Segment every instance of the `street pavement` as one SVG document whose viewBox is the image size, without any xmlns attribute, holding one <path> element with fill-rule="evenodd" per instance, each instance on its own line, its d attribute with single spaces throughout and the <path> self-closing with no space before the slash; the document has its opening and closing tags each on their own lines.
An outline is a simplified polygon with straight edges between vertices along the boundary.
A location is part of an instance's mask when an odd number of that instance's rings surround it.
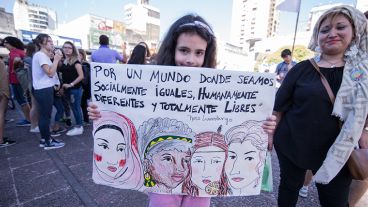
<svg viewBox="0 0 368 207">
<path fill-rule="evenodd" d="M 91 133 L 92 126 L 85 126 L 84 134 L 79 136 L 69 137 L 64 134 L 57 138 L 66 142 L 66 147 L 46 151 L 38 146 L 39 142 L 39 133 L 29 133 L 29 127 L 16 127 L 14 121 L 6 124 L 5 131 L 5 135 L 17 141 L 16 145 L 0 149 L 0 207 L 41 207 L 45 206 L 50 207 L 80 207 L 84 206 L 88 207 L 103 206 L 145 207 L 148 206 L 148 197 L 143 193 L 137 191 L 118 189 L 106 186 L 94 184 L 92 177 L 92 155 L 93 141 Z M 276 154 L 274 154 L 272 160 L 274 187 L 271 193 L 262 192 L 259 196 L 217 198 L 211 199 L 211 207 L 232 207 L 253 206 L 268 207 L 277 206 L 277 190 L 279 183 L 279 168 Z M 307 198 L 299 198 L 297 206 L 304 207 L 310 207 L 319 206 L 316 188 L 312 184 L 309 194 Z M 14 110 L 8 110 L 6 118 L 18 120 L 20 115 Z M 368 206 L 368 193 L 366 195 L 359 207 Z"/>
</svg>

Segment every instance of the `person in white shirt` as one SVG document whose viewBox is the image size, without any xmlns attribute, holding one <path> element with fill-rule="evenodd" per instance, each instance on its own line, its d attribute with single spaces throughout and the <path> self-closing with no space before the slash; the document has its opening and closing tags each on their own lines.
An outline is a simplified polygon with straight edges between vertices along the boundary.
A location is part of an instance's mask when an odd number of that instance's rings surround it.
<svg viewBox="0 0 368 207">
<path fill-rule="evenodd" d="M 32 62 L 33 93 L 34 96 L 38 104 L 39 114 L 39 126 L 41 137 L 40 143 L 40 147 L 44 147 L 45 150 L 59 148 L 65 145 L 63 142 L 58 141 L 51 138 L 50 129 L 50 120 L 52 111 L 54 95 L 54 87 L 60 86 L 60 82 L 57 73 L 57 66 L 62 57 L 61 51 L 56 51 L 53 62 L 52 63 L 49 56 L 53 51 L 54 47 L 53 42 L 50 36 L 46 34 L 39 34 L 34 41 L 37 47 L 38 51 L 34 54 Z"/>
</svg>

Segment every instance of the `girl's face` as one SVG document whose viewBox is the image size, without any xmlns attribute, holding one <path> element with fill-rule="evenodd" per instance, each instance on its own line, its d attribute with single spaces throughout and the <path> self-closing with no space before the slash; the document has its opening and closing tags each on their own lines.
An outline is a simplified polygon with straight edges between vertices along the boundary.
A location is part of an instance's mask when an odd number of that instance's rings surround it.
<svg viewBox="0 0 368 207">
<path fill-rule="evenodd" d="M 322 53 L 329 55 L 334 55 L 343 54 L 351 42 L 353 38 L 353 29 L 351 24 L 347 18 L 343 15 L 338 15 L 331 19 L 331 16 L 322 22 L 319 30 L 318 39 L 318 43 L 321 49 Z"/>
<path fill-rule="evenodd" d="M 175 50 L 175 62 L 176 66 L 201 67 L 202 67 L 204 63 L 205 54 L 207 46 L 207 42 L 201 37 L 198 34 L 194 33 L 183 33 L 181 34 L 180 34 L 177 40 L 177 44 Z"/>
<path fill-rule="evenodd" d="M 191 160 L 192 177 L 191 178 L 192 182 L 200 189 L 205 190 L 206 186 L 214 182 L 219 182 L 220 180 L 223 167 L 225 160 L 225 151 L 219 147 L 213 146 L 206 146 L 208 147 L 203 147 L 196 150 L 193 154 Z"/>
<path fill-rule="evenodd" d="M 62 48 L 65 55 L 68 56 L 72 55 L 73 51 L 73 49 L 72 45 L 68 44 L 64 44 Z"/>
<path fill-rule="evenodd" d="M 106 128 L 100 130 L 95 134 L 94 139 L 95 139 L 94 144 L 94 161 L 99 171 L 103 173 L 112 178 L 115 178 L 122 174 L 127 170 L 125 165 L 127 156 L 127 142 L 128 138 L 124 136 L 129 136 L 129 133 L 127 129 L 122 129 L 124 135 L 119 131 L 115 129 Z"/>
<path fill-rule="evenodd" d="M 233 188 L 240 189 L 245 187 L 252 183 L 255 180 L 259 178 L 258 170 L 257 167 L 260 162 L 259 151 L 251 142 L 252 141 L 248 140 L 241 143 L 240 142 L 234 143 L 230 143 L 228 151 L 228 158 L 226 162 L 226 166 L 225 168 L 228 179 L 230 184 Z"/>
<path fill-rule="evenodd" d="M 149 167 L 154 180 L 158 183 L 160 183 L 171 189 L 176 187 L 183 182 L 184 178 L 188 175 L 188 165 L 190 158 L 189 152 L 183 152 L 175 150 L 168 150 L 166 151 L 162 151 L 153 155 L 151 160 L 152 162 L 151 166 Z"/>
</svg>

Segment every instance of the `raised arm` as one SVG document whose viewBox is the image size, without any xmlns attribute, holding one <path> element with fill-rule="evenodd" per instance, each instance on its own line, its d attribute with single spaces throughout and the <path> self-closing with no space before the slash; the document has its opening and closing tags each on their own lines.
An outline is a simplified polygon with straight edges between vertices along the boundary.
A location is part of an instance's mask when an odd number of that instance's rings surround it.
<svg viewBox="0 0 368 207">
<path fill-rule="evenodd" d="M 41 66 L 44 71 L 50 78 L 54 76 L 57 70 L 58 64 L 62 57 L 62 56 L 61 52 L 56 52 L 54 56 L 54 60 L 51 66 L 51 68 L 48 64 L 44 64 Z"/>
</svg>

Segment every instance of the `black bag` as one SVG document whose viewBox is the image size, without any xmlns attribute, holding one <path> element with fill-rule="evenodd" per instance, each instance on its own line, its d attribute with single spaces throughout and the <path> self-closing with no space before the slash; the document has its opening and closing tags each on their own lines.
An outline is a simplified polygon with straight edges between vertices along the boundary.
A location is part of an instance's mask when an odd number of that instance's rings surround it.
<svg viewBox="0 0 368 207">
<path fill-rule="evenodd" d="M 90 85 L 90 64 L 87 62 L 83 62 L 82 64 L 82 68 L 84 76 L 83 80 L 81 81 L 83 86 L 85 86 L 89 87 Z"/>
</svg>

